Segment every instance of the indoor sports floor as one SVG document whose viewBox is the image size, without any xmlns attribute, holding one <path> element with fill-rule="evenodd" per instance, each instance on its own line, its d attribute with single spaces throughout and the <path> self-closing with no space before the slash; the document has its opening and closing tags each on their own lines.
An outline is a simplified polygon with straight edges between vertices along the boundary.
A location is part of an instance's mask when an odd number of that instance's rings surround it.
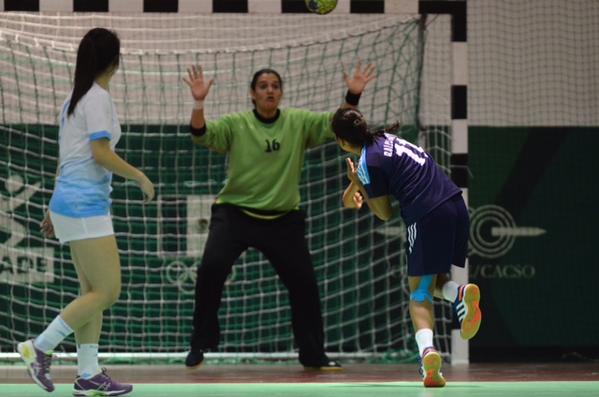
<svg viewBox="0 0 599 397">
<path fill-rule="evenodd" d="M 565 396 L 570 397 L 599 396 L 599 362 L 581 363 L 529 364 L 480 364 L 445 366 L 443 371 L 448 383 L 443 389 L 425 389 L 419 381 L 415 365 L 347 364 L 343 372 L 329 373 L 306 371 L 300 366 L 287 363 L 280 365 L 213 365 L 209 363 L 195 370 L 189 370 L 180 365 L 126 366 L 122 365 L 108 366 L 109 372 L 115 379 L 134 383 L 134 388 L 131 397 L 283 397 L 404 397 L 523 396 L 528 397 Z M 50 395 L 31 383 L 23 367 L 16 365 L 0 366 L 0 396 L 29 397 Z M 51 371 L 57 387 L 54 396 L 71 396 L 74 366 L 55 366 Z"/>
</svg>

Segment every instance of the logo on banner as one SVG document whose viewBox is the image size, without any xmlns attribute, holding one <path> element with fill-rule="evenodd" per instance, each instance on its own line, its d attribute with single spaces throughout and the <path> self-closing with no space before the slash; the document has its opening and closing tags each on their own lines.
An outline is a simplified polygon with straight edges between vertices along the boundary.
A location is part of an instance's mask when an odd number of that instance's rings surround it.
<svg viewBox="0 0 599 397">
<path fill-rule="evenodd" d="M 5 192 L 0 193 L 0 235 L 6 235 L 5 239 L 0 241 L 0 282 L 4 282 L 16 284 L 43 283 L 52 283 L 54 275 L 53 271 L 54 249 L 49 247 L 38 247 L 22 246 L 21 242 L 25 239 L 28 233 L 26 226 L 21 223 L 21 217 L 16 210 L 22 207 L 40 188 L 40 182 L 30 185 L 25 185 L 22 176 L 17 174 L 12 174 L 5 180 L 4 187 Z"/>
<path fill-rule="evenodd" d="M 164 277 L 169 284 L 177 287 L 181 293 L 188 294 L 193 294 L 195 289 L 196 277 L 196 269 L 199 263 L 194 263 L 189 265 L 181 261 L 173 261 L 164 268 Z"/>
<path fill-rule="evenodd" d="M 517 239 L 538 237 L 546 233 L 544 229 L 534 226 L 523 226 L 517 225 L 512 216 L 505 208 L 495 205 L 484 205 L 470 210 L 470 255 L 476 255 L 482 258 L 495 259 L 506 255 L 512 248 Z M 491 263 L 493 264 L 480 263 L 475 266 L 470 266 L 469 273 L 472 278 L 497 279 L 531 279 L 535 277 L 536 269 L 533 264 Z"/>
<path fill-rule="evenodd" d="M 194 294 L 197 276 L 197 269 L 202 263 L 198 261 L 191 263 L 180 260 L 174 260 L 166 265 L 163 269 L 164 278 L 163 279 L 167 281 L 169 285 L 174 286 L 183 294 Z M 236 270 L 237 266 L 233 266 L 231 273 L 226 282 L 225 285 L 229 285 L 238 278 Z"/>
<path fill-rule="evenodd" d="M 516 238 L 528 238 L 537 237 L 547 232 L 544 229 L 531 226 L 517 226 L 511 214 L 505 208 L 495 205 L 485 205 L 471 210 L 470 217 L 470 254 L 492 259 L 506 255 L 514 245 Z"/>
</svg>

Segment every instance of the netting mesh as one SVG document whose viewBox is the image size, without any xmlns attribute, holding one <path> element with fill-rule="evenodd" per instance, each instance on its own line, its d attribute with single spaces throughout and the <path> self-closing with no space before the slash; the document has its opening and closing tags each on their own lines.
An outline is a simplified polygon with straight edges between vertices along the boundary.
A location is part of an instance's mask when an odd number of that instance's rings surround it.
<svg viewBox="0 0 599 397">
<path fill-rule="evenodd" d="M 469 58 L 469 125 L 491 126 L 599 126 L 599 70 L 596 65 L 599 61 L 599 2 L 592 0 L 569 1 L 551 0 L 538 0 L 524 1 L 496 1 L 468 2 Z"/>
<path fill-rule="evenodd" d="M 141 194 L 134 185 L 115 177 L 113 197 L 113 218 L 122 261 L 123 281 L 121 300 L 106 313 L 101 343 L 103 352 L 178 352 L 187 350 L 191 323 L 195 274 L 207 235 L 210 204 L 224 182 L 226 157 L 190 145 L 187 127 L 192 106 L 187 86 L 181 82 L 188 65 L 203 65 L 206 75 L 217 79 L 205 106 L 208 119 L 251 107 L 247 89 L 254 70 L 271 66 L 283 76 L 285 93 L 282 106 L 334 111 L 342 101 L 345 91 L 342 75 L 343 66 L 349 70 L 357 59 L 377 64 L 377 77 L 363 96 L 359 107 L 374 125 L 400 121 L 406 138 L 416 140 L 420 134 L 418 115 L 422 78 L 424 37 L 418 17 L 355 15 L 317 17 L 301 15 L 260 16 L 80 15 L 4 14 L 0 19 L 0 253 L 0 301 L 5 315 L 0 320 L 0 350 L 12 351 L 15 342 L 37 334 L 79 291 L 68 249 L 42 237 L 38 226 L 51 194 L 57 158 L 57 115 L 61 102 L 70 93 L 77 42 L 91 26 L 114 27 L 122 39 L 122 66 L 110 84 L 124 133 L 116 152 L 143 171 L 157 184 L 157 201 L 143 206 Z M 308 238 L 320 286 L 328 351 L 414 354 L 413 333 L 409 318 L 403 244 L 403 226 L 399 219 L 383 224 L 365 210 L 359 213 L 340 209 L 340 195 L 346 183 L 343 157 L 334 143 L 308 151 L 301 184 L 302 205 L 308 213 Z M 294 349 L 286 291 L 261 253 L 250 250 L 240 258 L 227 282 L 221 306 L 222 352 L 290 352 Z M 437 333 L 442 349 L 447 354 L 450 316 L 443 306 Z M 442 125 L 443 118 L 434 119 L 435 99 L 428 108 L 431 125 Z M 439 151 L 447 153 L 447 127 L 430 129 L 446 137 Z M 72 338 L 61 348 L 73 350 Z M 437 69 L 425 64 L 425 75 Z M 428 65 L 443 61 L 429 58 Z"/>
</svg>

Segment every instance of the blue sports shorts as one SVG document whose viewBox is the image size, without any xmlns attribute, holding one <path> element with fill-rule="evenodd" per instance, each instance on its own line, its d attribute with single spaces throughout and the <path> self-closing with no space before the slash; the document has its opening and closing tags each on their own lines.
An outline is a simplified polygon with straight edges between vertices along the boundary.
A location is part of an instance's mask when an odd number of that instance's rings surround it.
<svg viewBox="0 0 599 397">
<path fill-rule="evenodd" d="M 457 194 L 444 202 L 416 222 L 407 226 L 406 250 L 409 276 L 419 276 L 448 273 L 452 264 L 459 267 L 464 267 L 468 249 L 469 227 L 469 214 L 461 194 Z"/>
</svg>

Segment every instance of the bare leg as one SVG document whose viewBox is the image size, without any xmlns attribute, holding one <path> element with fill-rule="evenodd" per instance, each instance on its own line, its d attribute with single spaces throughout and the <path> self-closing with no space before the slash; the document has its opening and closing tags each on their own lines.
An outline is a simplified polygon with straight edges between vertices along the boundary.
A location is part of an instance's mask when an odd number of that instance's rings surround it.
<svg viewBox="0 0 599 397">
<path fill-rule="evenodd" d="M 77 262 L 77 271 L 81 279 L 85 280 L 90 289 L 74 300 L 62 310 L 61 317 L 72 329 L 77 331 L 82 338 L 96 339 L 95 334 L 99 332 L 98 328 L 100 324 L 97 319 L 105 309 L 110 307 L 119 298 L 121 287 L 121 277 L 120 262 L 115 237 L 113 235 L 104 237 L 74 241 L 70 243 L 71 249 Z M 84 327 L 91 321 L 92 323 L 88 329 Z"/>
<path fill-rule="evenodd" d="M 114 395 L 121 395 L 132 391 L 132 385 L 119 383 L 111 379 L 105 371 L 100 371 L 97 359 L 97 344 L 101 330 L 103 311 L 111 306 L 119 298 L 121 287 L 121 273 L 120 262 L 115 236 L 104 237 L 71 242 L 71 250 L 82 287 L 81 296 L 69 304 L 63 311 L 61 315 L 64 321 L 68 323 L 75 332 L 78 345 L 78 372 L 80 376 L 75 380 L 74 388 L 76 395 L 92 395 L 110 393 Z"/>
<path fill-rule="evenodd" d="M 445 384 L 445 380 L 440 371 L 442 364 L 442 360 L 441 356 L 433 346 L 434 312 L 432 297 L 438 284 L 436 275 L 421 277 L 408 277 L 408 281 L 411 293 L 415 293 L 413 298 L 410 298 L 409 306 L 410 314 L 415 331 L 416 340 L 421 358 L 421 368 L 423 376 L 423 383 L 425 387 L 443 387 Z M 430 284 L 426 285 L 429 281 L 430 279 Z M 427 290 L 422 291 L 423 288 Z"/>
<path fill-rule="evenodd" d="M 77 344 L 96 344 L 98 343 L 102 325 L 102 320 L 103 316 L 102 312 L 98 312 L 95 317 L 94 315 L 88 322 L 77 329 L 74 329 L 75 337 Z M 88 281 L 79 264 L 80 260 L 77 256 L 76 251 L 71 248 L 71 253 L 80 284 L 80 296 L 84 295 L 92 291 L 91 283 Z"/>
<path fill-rule="evenodd" d="M 417 301 L 410 299 L 409 306 L 409 310 L 413 326 L 416 332 L 417 331 L 424 328 L 434 329 L 434 321 L 433 304 L 429 300 Z M 420 285 L 421 277 L 408 277 L 408 281 L 410 290 L 412 292 L 416 291 Z M 430 295 L 432 298 L 436 283 L 437 276 L 435 275 L 428 289 Z"/>
<path fill-rule="evenodd" d="M 60 316 L 56 318 L 36 339 L 37 347 L 32 339 L 18 344 L 18 351 L 27 365 L 29 373 L 34 381 L 45 390 L 50 392 L 54 390 L 54 386 L 49 375 L 51 356 L 45 353 L 52 350 L 72 329 L 76 334 L 77 342 L 90 342 L 97 345 L 101 324 L 101 318 L 103 310 L 111 306 L 119 296 L 121 285 L 120 264 L 115 236 L 108 236 L 71 242 L 71 249 L 81 287 L 81 295 L 64 308 Z M 131 385 L 124 385 L 121 389 L 130 391 Z M 105 374 L 101 384 L 108 382 Z"/>
</svg>

